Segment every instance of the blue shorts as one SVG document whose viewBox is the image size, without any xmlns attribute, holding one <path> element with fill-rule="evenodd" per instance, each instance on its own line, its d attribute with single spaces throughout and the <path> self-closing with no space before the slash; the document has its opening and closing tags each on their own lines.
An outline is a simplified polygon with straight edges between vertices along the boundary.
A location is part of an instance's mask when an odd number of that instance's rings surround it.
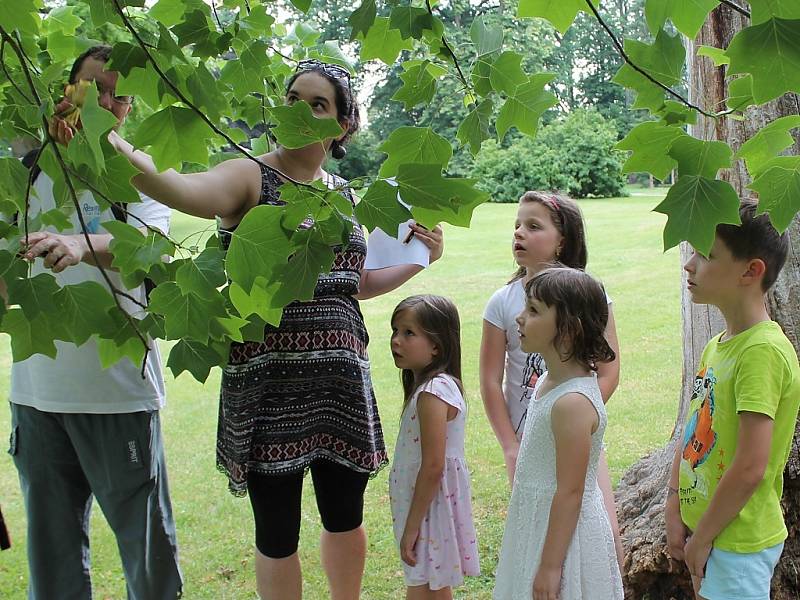
<svg viewBox="0 0 800 600">
<path fill-rule="evenodd" d="M 782 542 L 776 545 L 754 553 L 736 553 L 713 548 L 705 568 L 705 576 L 701 582 L 700 595 L 708 600 L 770 600 L 770 585 L 774 570 L 783 551 L 784 543 Z"/>
</svg>

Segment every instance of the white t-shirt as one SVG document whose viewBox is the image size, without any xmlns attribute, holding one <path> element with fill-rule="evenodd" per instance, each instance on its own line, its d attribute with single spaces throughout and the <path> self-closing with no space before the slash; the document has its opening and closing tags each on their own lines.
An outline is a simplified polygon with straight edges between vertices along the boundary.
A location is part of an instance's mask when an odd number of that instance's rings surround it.
<svg viewBox="0 0 800 600">
<path fill-rule="evenodd" d="M 521 348 L 516 319 L 525 307 L 525 293 L 522 279 L 517 279 L 495 292 L 488 302 L 484 312 L 484 320 L 504 331 L 506 339 L 506 358 L 504 371 L 503 392 L 510 418 L 518 439 L 522 436 L 530 396 L 538 379 L 546 370 L 545 360 L 537 353 L 526 354 Z M 608 303 L 611 304 L 611 299 L 607 297 Z"/>
<path fill-rule="evenodd" d="M 39 353 L 12 365 L 10 399 L 12 403 L 29 406 L 45 412 L 109 414 L 157 410 L 164 406 L 165 390 L 158 345 L 151 340 L 143 380 L 140 367 L 127 358 L 104 370 L 100 364 L 94 336 L 80 347 L 68 342 L 56 341 L 57 355 L 54 360 Z M 69 267 L 59 274 L 44 268 L 41 259 L 36 259 L 32 269 L 32 276 L 44 272 L 53 274 L 60 286 L 95 281 L 109 289 L 98 268 L 85 263 Z M 143 195 L 142 202 L 127 205 L 127 210 L 149 225 L 165 232 L 169 231 L 170 209 Z M 79 196 L 82 212 L 90 233 L 107 233 L 99 223 L 115 220 L 112 210 L 102 211 L 88 190 Z M 54 209 L 53 182 L 46 174 L 40 173 L 34 185 L 37 195 L 30 194 L 31 215 Z M 122 305 L 129 313 L 140 316 L 142 309 L 127 299 L 120 298 Z M 117 272 L 105 269 L 109 277 L 119 289 L 126 290 Z M 145 293 L 143 284 L 134 290 L 127 290 L 130 295 L 144 303 Z M 60 233 L 77 233 L 81 231 L 77 213 L 69 216 L 75 230 L 66 230 Z M 129 215 L 128 223 L 139 228 L 142 224 Z M 58 232 L 54 227 L 47 230 Z"/>
</svg>

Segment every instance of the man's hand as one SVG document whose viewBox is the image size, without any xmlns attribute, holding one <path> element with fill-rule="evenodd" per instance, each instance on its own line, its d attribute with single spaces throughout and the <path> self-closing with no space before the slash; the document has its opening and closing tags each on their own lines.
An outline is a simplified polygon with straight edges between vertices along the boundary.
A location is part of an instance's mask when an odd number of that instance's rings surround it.
<svg viewBox="0 0 800 600">
<path fill-rule="evenodd" d="M 74 136 L 76 132 L 65 119 L 60 116 L 74 108 L 72 104 L 65 98 L 55 106 L 55 115 L 50 119 L 48 129 L 51 137 L 61 144 L 67 146 Z"/>
<path fill-rule="evenodd" d="M 24 238 L 20 242 L 22 247 L 21 252 L 24 258 L 31 261 L 40 256 L 44 256 L 44 266 L 57 274 L 70 266 L 79 264 L 87 256 L 88 248 L 84 235 L 64 235 L 43 231 L 28 234 L 27 245 Z"/>
<path fill-rule="evenodd" d="M 684 560 L 684 549 L 688 535 L 688 531 L 682 520 L 680 512 L 680 506 L 678 494 L 670 491 L 666 500 L 665 517 L 665 523 L 668 553 L 674 560 Z"/>
</svg>

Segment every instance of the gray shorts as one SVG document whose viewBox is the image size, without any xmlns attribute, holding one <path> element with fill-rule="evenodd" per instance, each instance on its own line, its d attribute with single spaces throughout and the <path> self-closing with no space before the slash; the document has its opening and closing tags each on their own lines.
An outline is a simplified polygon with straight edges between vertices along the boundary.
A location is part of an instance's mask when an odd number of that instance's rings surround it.
<svg viewBox="0 0 800 600">
<path fill-rule="evenodd" d="M 119 414 L 47 413 L 28 406 L 11 404 L 12 428 L 9 452 L 17 467 L 28 521 L 27 548 L 30 575 L 28 600 L 63 599 L 88 600 L 92 598 L 89 568 L 89 519 L 93 496 L 97 500 L 117 540 L 130 600 L 171 600 L 181 596 L 182 577 L 178 564 L 176 536 L 169 494 L 158 411 Z"/>
</svg>

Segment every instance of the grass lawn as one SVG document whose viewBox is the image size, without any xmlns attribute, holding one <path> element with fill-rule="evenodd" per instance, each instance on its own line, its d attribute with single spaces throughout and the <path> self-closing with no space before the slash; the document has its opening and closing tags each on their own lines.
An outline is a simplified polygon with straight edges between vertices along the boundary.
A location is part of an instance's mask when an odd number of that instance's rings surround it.
<svg viewBox="0 0 800 600">
<path fill-rule="evenodd" d="M 603 280 L 613 300 L 621 347 L 621 385 L 609 405 L 608 456 L 615 483 L 632 462 L 669 439 L 676 412 L 681 371 L 680 268 L 677 250 L 662 254 L 661 238 L 664 216 L 650 212 L 661 196 L 638 190 L 633 198 L 581 201 L 588 224 L 590 271 Z M 462 317 L 465 386 L 472 411 L 468 420 L 467 457 L 473 476 L 474 505 L 484 576 L 470 579 L 456 594 L 456 598 L 490 599 L 509 493 L 501 453 L 482 410 L 478 389 L 477 361 L 483 308 L 491 293 L 504 284 L 514 267 L 509 246 L 516 206 L 491 204 L 477 208 L 471 230 L 447 227 L 445 257 L 400 290 L 362 304 L 370 334 L 373 377 L 388 445 L 393 448 L 402 402 L 397 372 L 388 353 L 389 317 L 398 300 L 413 293 L 438 293 L 455 299 Z M 185 374 L 167 382 L 169 400 L 162 417 L 183 569 L 186 581 L 184 598 L 213 600 L 255 598 L 252 524 L 248 500 L 231 497 L 213 463 L 219 377 L 218 371 L 202 386 Z M 363 598 L 369 600 L 402 598 L 403 583 L 391 531 L 386 470 L 368 485 L 365 514 L 370 540 Z M 0 500 L 15 546 L 0 555 L 0 597 L 11 600 L 23 599 L 27 575 L 24 534 L 25 521 L 15 469 L 9 456 L 0 462 Z M 125 599 L 125 588 L 114 540 L 98 509 L 92 518 L 93 577 L 97 598 Z M 322 600 L 328 596 L 317 550 L 320 524 L 311 492 L 304 496 L 301 554 L 304 568 L 306 598 Z M 208 225 L 176 214 L 172 233 L 179 239 Z M 6 339 L 0 351 L 0 389 L 7 390 L 10 354 Z M 8 439 L 9 411 L 0 409 L 0 437 Z"/>
</svg>

